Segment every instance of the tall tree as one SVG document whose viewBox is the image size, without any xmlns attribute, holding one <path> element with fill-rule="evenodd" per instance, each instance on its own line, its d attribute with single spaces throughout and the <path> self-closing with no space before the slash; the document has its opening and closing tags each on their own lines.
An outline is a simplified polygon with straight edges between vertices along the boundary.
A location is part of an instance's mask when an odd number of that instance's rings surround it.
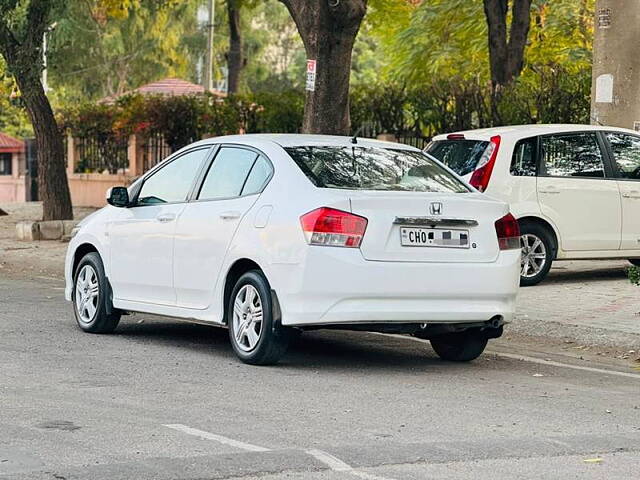
<svg viewBox="0 0 640 480">
<path fill-rule="evenodd" d="M 32 123 L 36 139 L 37 150 L 39 194 L 43 202 L 43 220 L 60 220 L 73 218 L 70 196 L 65 168 L 65 159 L 63 143 L 51 106 L 41 82 L 41 75 L 43 67 L 42 52 L 42 44 L 43 36 L 50 23 L 50 16 L 56 0 L 31 0 L 27 2 L 16 0 L 0 0 L 0 52 L 4 58 L 8 69 L 15 79 Z"/>
<path fill-rule="evenodd" d="M 229 30 L 228 74 L 228 92 L 233 94 L 238 92 L 241 73 L 245 65 L 245 61 L 243 51 L 243 41 L 241 31 L 241 19 L 240 14 L 241 4 L 240 0 L 227 0 L 227 6 Z"/>
<path fill-rule="evenodd" d="M 349 87 L 351 62 L 354 43 L 367 9 L 367 0 L 281 0 L 287 7 L 296 25 L 304 44 L 308 59 L 316 61 L 316 75 L 315 90 L 307 91 L 302 131 L 306 133 L 341 134 L 348 134 L 350 129 L 349 104 Z"/>
<path fill-rule="evenodd" d="M 495 90 L 512 82 L 522 71 L 524 64 L 524 54 L 530 26 L 530 15 L 532 0 L 511 0 L 511 26 L 507 27 L 507 20 L 510 0 L 484 0 L 484 8 L 488 29 L 489 59 L 492 85 Z"/>
</svg>

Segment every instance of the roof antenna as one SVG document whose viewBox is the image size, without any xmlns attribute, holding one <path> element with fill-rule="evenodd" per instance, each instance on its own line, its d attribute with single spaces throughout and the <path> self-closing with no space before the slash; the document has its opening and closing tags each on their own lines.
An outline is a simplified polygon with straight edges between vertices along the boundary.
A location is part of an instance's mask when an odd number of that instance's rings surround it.
<svg viewBox="0 0 640 480">
<path fill-rule="evenodd" d="M 364 128 L 364 124 L 361 124 L 361 125 L 356 131 L 351 140 L 351 143 L 354 144 L 358 144 L 357 138 Z"/>
</svg>

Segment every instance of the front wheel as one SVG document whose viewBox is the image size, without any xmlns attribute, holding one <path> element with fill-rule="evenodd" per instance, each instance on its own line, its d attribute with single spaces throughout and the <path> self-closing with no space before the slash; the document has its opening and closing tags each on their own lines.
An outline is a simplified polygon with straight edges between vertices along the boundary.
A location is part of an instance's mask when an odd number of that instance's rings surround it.
<svg viewBox="0 0 640 480">
<path fill-rule="evenodd" d="M 451 333 L 442 335 L 430 339 L 431 346 L 441 359 L 449 361 L 460 362 L 469 362 L 479 357 L 483 352 L 488 342 L 488 338 L 475 331 L 463 331 L 465 332 Z"/>
<path fill-rule="evenodd" d="M 525 221 L 520 224 L 521 236 L 521 261 L 520 286 L 532 286 L 541 282 L 547 275 L 551 267 L 555 254 L 555 243 L 551 235 L 547 229 L 539 224 Z"/>
<path fill-rule="evenodd" d="M 108 295 L 109 291 L 102 261 L 98 253 L 92 252 L 85 255 L 80 261 L 75 271 L 74 280 L 73 301 L 75 317 L 79 327 L 83 330 L 90 333 L 110 333 L 114 331 L 120 320 L 120 312 L 109 312 L 108 305 L 109 300 Z"/>
<path fill-rule="evenodd" d="M 246 273 L 239 278 L 232 292 L 227 310 L 227 320 L 230 340 L 235 353 L 245 363 L 256 365 L 267 365 L 277 363 L 286 351 L 289 344 L 290 337 L 287 330 L 274 321 L 273 314 L 271 293 L 269 283 L 261 271 L 255 270 Z"/>
</svg>

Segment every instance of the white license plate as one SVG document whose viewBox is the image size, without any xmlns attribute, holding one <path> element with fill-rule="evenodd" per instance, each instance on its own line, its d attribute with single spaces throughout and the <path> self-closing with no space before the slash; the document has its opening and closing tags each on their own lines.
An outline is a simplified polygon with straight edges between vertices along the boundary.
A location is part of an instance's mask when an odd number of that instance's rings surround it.
<svg viewBox="0 0 640 480">
<path fill-rule="evenodd" d="M 469 248 L 469 230 L 453 229 L 419 228 L 400 227 L 400 238 L 402 246 L 423 247 L 438 247 L 461 248 Z"/>
</svg>

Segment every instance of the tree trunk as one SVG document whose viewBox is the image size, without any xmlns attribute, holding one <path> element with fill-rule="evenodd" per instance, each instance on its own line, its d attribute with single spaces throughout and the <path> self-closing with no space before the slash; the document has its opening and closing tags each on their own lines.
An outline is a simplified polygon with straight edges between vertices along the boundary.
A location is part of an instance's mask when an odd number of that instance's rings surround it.
<svg viewBox="0 0 640 480">
<path fill-rule="evenodd" d="M 16 76 L 16 80 L 33 126 L 36 140 L 38 169 L 38 191 L 43 204 L 43 220 L 65 220 L 72 219 L 73 215 L 65 165 L 65 155 L 63 141 L 48 99 L 39 80 L 34 81 Z"/>
<path fill-rule="evenodd" d="M 25 16 L 25 25 L 16 31 L 11 30 L 10 25 L 6 20 L 12 14 L 17 14 L 17 3 L 8 2 L 0 3 L 0 50 L 10 71 L 14 77 L 19 88 L 35 133 L 37 150 L 39 194 L 43 203 L 43 220 L 63 220 L 72 219 L 73 215 L 65 166 L 65 155 L 63 143 L 51 106 L 42 85 L 40 77 L 43 68 L 42 57 L 42 46 L 43 36 L 49 23 L 49 16 L 53 2 L 42 0 L 32 0 L 27 4 Z M 16 34 L 21 30 L 21 35 Z"/>
<path fill-rule="evenodd" d="M 303 41 L 308 59 L 316 60 L 316 78 L 314 91 L 307 91 L 302 131 L 308 133 L 346 135 L 350 134 L 349 89 L 352 49 L 367 7 L 367 0 L 342 0 L 338 1 L 318 0 L 281 0 L 288 8 L 296 24 Z"/>
<path fill-rule="evenodd" d="M 530 13 L 532 0 L 513 0 L 510 31 L 507 39 L 507 19 L 509 0 L 484 0 L 484 8 L 488 29 L 489 60 L 490 64 L 492 92 L 491 99 L 491 108 L 494 125 L 500 123 L 500 117 L 498 107 L 502 94 L 503 87 L 507 86 L 521 73 L 524 63 L 524 55 L 530 24 Z"/>
<path fill-rule="evenodd" d="M 237 93 L 239 89 L 240 77 L 242 71 L 244 67 L 244 60 L 240 20 L 240 9 L 239 0 L 228 0 L 227 4 L 228 10 L 229 34 L 228 73 L 228 93 L 232 94 Z"/>
</svg>

